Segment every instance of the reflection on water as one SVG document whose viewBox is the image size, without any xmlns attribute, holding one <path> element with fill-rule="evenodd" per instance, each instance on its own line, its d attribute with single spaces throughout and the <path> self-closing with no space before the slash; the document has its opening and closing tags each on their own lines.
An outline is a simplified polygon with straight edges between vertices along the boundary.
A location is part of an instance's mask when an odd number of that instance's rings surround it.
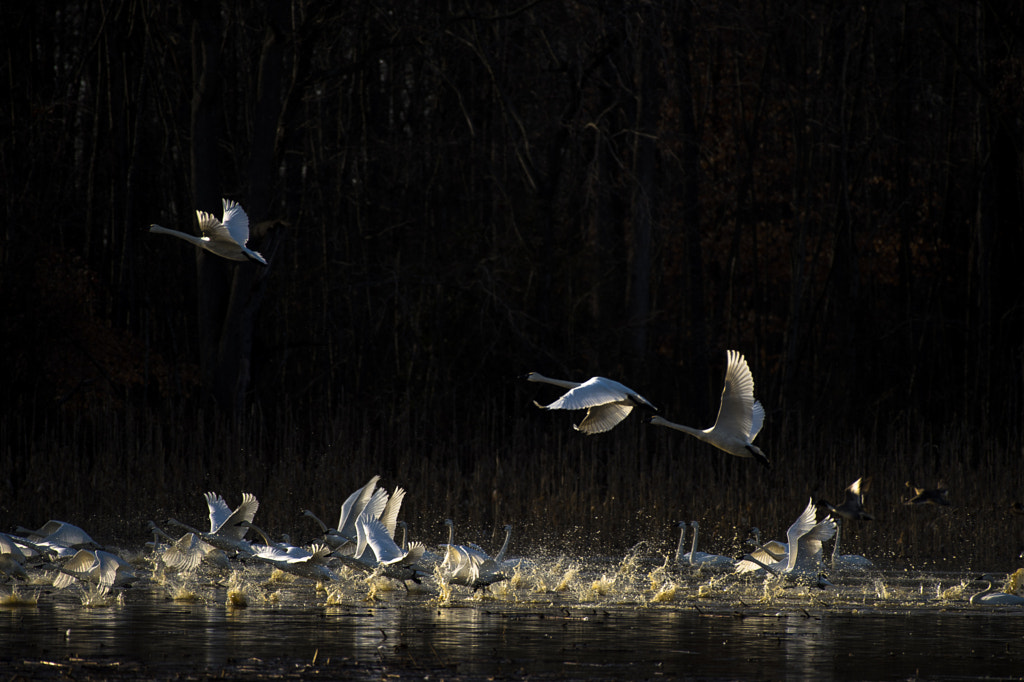
<svg viewBox="0 0 1024 682">
<path fill-rule="evenodd" d="M 88 608 L 72 590 L 54 591 L 43 586 L 18 588 L 21 595 L 36 594 L 36 605 L 0 608 L 0 667 L 17 664 L 21 672 L 34 672 L 28 662 L 113 661 L 139 675 L 230 671 L 234 677 L 256 676 L 293 674 L 356 677 L 521 677 L 571 679 L 630 679 L 654 677 L 844 679 L 970 678 L 1003 677 L 1019 679 L 1024 672 L 1024 609 L 971 607 L 960 576 L 933 574 L 881 574 L 836 580 L 838 588 L 825 590 L 660 567 L 624 567 L 608 562 L 601 568 L 575 572 L 562 566 L 475 595 L 460 587 L 448 599 L 430 586 L 407 592 L 397 583 L 355 583 L 329 594 L 307 580 L 276 582 L 252 571 L 245 576 L 249 607 L 229 607 L 227 582 L 196 585 L 197 603 L 173 601 L 169 586 L 150 581 L 126 590 L 109 606 Z"/>
</svg>

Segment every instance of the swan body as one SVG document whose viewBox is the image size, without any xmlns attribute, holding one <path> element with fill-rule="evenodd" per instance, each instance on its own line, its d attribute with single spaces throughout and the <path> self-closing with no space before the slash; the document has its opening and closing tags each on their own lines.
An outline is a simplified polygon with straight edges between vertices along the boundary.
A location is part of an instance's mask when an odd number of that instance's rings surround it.
<svg viewBox="0 0 1024 682">
<path fill-rule="evenodd" d="M 50 546 L 57 545 L 74 550 L 81 549 L 92 549 L 101 547 L 82 528 L 63 521 L 50 520 L 39 529 L 33 530 L 18 526 L 16 532 L 27 536 L 27 539 L 37 544 Z"/>
<path fill-rule="evenodd" d="M 331 549 L 328 545 L 316 544 L 309 551 L 301 548 L 284 548 L 278 545 L 263 545 L 253 546 L 254 558 L 290 574 L 319 581 L 333 581 L 340 580 L 340 576 L 326 565 L 326 558 L 331 554 Z"/>
<path fill-rule="evenodd" d="M 692 521 L 688 524 L 682 520 L 678 525 L 681 530 L 680 538 L 677 550 L 677 563 L 684 563 L 693 566 L 719 567 L 723 568 L 734 566 L 736 562 L 731 557 L 697 551 L 697 547 L 699 532 L 699 525 L 697 521 Z M 693 539 L 690 552 L 682 554 L 686 532 L 686 528 L 689 524 L 693 529 Z"/>
<path fill-rule="evenodd" d="M 651 424 L 663 426 L 687 433 L 732 455 L 744 458 L 753 458 L 766 467 L 771 467 L 768 458 L 753 442 L 763 425 L 765 414 L 763 406 L 754 399 L 754 382 L 745 358 L 738 351 L 730 350 L 727 354 L 727 366 L 724 386 L 717 418 L 714 426 L 702 430 L 669 421 L 659 416 L 652 416 L 647 421 Z"/>
<path fill-rule="evenodd" d="M 995 592 L 992 580 L 993 576 L 985 575 L 977 579 L 986 585 L 986 589 L 971 596 L 969 603 L 973 605 L 1010 605 L 1019 606 L 1024 605 L 1024 597 L 1012 594 L 1001 592 Z"/>
<path fill-rule="evenodd" d="M 243 499 L 238 508 L 232 510 L 218 493 L 208 492 L 203 494 L 209 509 L 210 532 L 203 532 L 174 519 L 169 519 L 166 524 L 174 525 L 194 534 L 210 545 L 225 552 L 246 555 L 252 555 L 252 545 L 244 538 L 259 506 L 257 498 L 249 493 L 243 493 Z"/>
<path fill-rule="evenodd" d="M 4 533 L 0 532 L 0 573 L 5 573 L 13 577 L 18 577 L 24 579 L 28 579 L 28 574 L 25 568 L 27 561 L 26 555 L 22 552 L 21 548 L 11 537 Z"/>
<path fill-rule="evenodd" d="M 170 568 L 185 572 L 195 571 L 211 552 L 218 552 L 213 546 L 203 541 L 197 534 L 189 532 L 177 539 L 174 538 L 161 529 L 155 522 L 149 521 L 148 525 L 155 538 L 163 537 L 168 543 L 168 547 L 160 555 L 161 560 Z M 155 546 L 153 551 L 159 551 L 159 547 Z M 223 552 L 218 553 L 223 556 Z"/>
<path fill-rule="evenodd" d="M 451 554 L 446 557 L 446 562 L 437 567 L 441 579 L 449 583 L 469 587 L 475 592 L 479 589 L 486 588 L 495 583 L 508 579 L 508 575 L 491 559 L 482 559 L 479 555 L 468 552 L 466 546 L 455 546 L 454 553 L 458 559 L 450 562 Z"/>
<path fill-rule="evenodd" d="M 594 377 L 582 383 L 549 378 L 536 372 L 530 372 L 525 377 L 527 381 L 545 383 L 569 389 L 566 393 L 557 400 L 547 405 L 534 401 L 538 408 L 549 410 L 587 410 L 586 417 L 577 425 L 573 427 L 588 436 L 609 431 L 627 417 L 634 407 L 641 406 L 657 411 L 655 406 L 636 392 L 620 383 L 603 377 Z"/>
<path fill-rule="evenodd" d="M 787 530 L 787 549 L 785 557 L 769 562 L 763 562 L 754 555 L 746 555 L 736 568 L 736 573 L 760 572 L 766 568 L 773 573 L 789 574 L 794 573 L 817 573 L 822 557 L 822 543 L 832 538 L 836 530 L 835 522 L 828 516 L 818 523 L 815 502 L 811 499 L 800 517 Z"/>
<path fill-rule="evenodd" d="M 246 247 L 249 236 L 249 219 L 243 209 L 234 201 L 224 198 L 222 202 L 223 210 L 223 221 L 208 213 L 196 210 L 202 237 L 196 236 L 154 224 L 149 227 L 150 232 L 175 236 L 228 260 L 239 261 L 253 260 L 267 266 L 267 262 L 261 254 Z"/>
<path fill-rule="evenodd" d="M 911 505 L 932 504 L 940 506 L 950 506 L 948 499 L 948 490 L 945 486 L 944 482 L 940 481 L 935 489 L 920 488 L 915 486 L 909 481 L 904 484 L 913 491 L 914 495 L 903 503 L 906 505 Z"/>
<path fill-rule="evenodd" d="M 451 518 L 444 521 L 449 531 L 448 542 L 442 546 L 445 550 L 445 555 L 443 562 L 446 566 L 458 564 L 461 560 L 462 554 L 476 557 L 480 563 L 491 560 L 491 557 L 481 548 L 475 544 L 463 545 L 457 545 L 453 544 L 454 538 L 454 524 Z"/>
<path fill-rule="evenodd" d="M 358 541 L 355 558 L 361 558 L 367 546 L 372 550 L 378 564 L 385 566 L 401 565 L 406 566 L 414 564 L 422 557 L 425 547 L 417 542 L 411 543 L 408 549 L 404 550 L 398 546 L 382 521 L 371 517 L 361 516 L 357 524 Z"/>
</svg>

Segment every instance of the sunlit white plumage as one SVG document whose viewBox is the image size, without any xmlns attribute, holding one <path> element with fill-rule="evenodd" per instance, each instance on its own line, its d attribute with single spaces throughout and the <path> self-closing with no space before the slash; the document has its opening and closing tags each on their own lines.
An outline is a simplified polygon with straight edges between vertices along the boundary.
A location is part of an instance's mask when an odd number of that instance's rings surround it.
<svg viewBox="0 0 1024 682">
<path fill-rule="evenodd" d="M 682 521 L 677 525 L 681 530 L 679 543 L 677 549 L 677 563 L 715 568 L 725 568 L 735 566 L 735 562 L 731 557 L 697 551 L 697 547 L 699 532 L 699 525 L 697 521 L 692 521 L 688 525 L 686 521 Z M 693 538 L 690 552 L 683 553 L 687 525 L 693 528 Z"/>
<path fill-rule="evenodd" d="M 822 558 L 822 543 L 832 538 L 836 529 L 835 522 L 828 516 L 818 523 L 815 504 L 812 498 L 802 514 L 788 529 L 786 555 L 780 559 L 768 562 L 762 560 L 754 561 L 758 557 L 751 555 L 744 556 L 744 560 L 737 564 L 736 573 L 758 572 L 764 569 L 763 563 L 773 573 L 816 573 L 820 567 Z"/>
<path fill-rule="evenodd" d="M 294 547 L 287 549 L 280 546 L 262 545 L 253 545 L 253 554 L 254 558 L 281 570 L 294 575 L 320 581 L 333 581 L 340 580 L 340 576 L 327 566 L 326 561 L 332 550 L 327 545 L 317 544 L 306 550 L 302 548 Z"/>
<path fill-rule="evenodd" d="M 86 582 L 98 583 L 99 586 L 108 588 L 129 583 L 135 578 L 131 564 L 115 554 L 101 550 L 83 550 L 78 551 L 67 563 L 60 567 L 60 573 L 54 578 L 53 586 L 62 589 L 72 584 L 76 579 Z"/>
<path fill-rule="evenodd" d="M 66 548 L 81 549 L 100 548 L 99 544 L 80 527 L 63 521 L 55 520 L 50 520 L 39 529 L 32 530 L 19 526 L 15 531 L 20 534 L 26 535 L 28 540 L 37 544 L 48 545 L 58 545 Z"/>
<path fill-rule="evenodd" d="M 985 574 L 977 579 L 986 584 L 986 589 L 971 596 L 969 603 L 973 605 L 1010 605 L 1017 606 L 1024 605 L 1024 597 L 1017 595 L 1000 592 L 995 592 L 993 581 L 996 577 L 989 574 Z"/>
<path fill-rule="evenodd" d="M 0 573 L 4 573 L 11 576 L 26 579 L 28 576 L 25 566 L 27 562 L 27 557 L 20 547 L 11 537 L 4 533 L 0 532 Z"/>
<path fill-rule="evenodd" d="M 728 363 L 718 416 L 713 427 L 702 430 L 669 421 L 659 416 L 653 416 L 648 419 L 649 423 L 674 429 L 691 435 L 735 456 L 754 459 L 766 466 L 770 466 L 768 458 L 753 442 L 763 425 L 765 413 L 762 405 L 754 399 L 754 382 L 746 360 L 738 351 L 730 350 L 727 354 Z"/>
<path fill-rule="evenodd" d="M 528 381 L 552 384 L 570 390 L 557 400 L 547 405 L 534 401 L 535 405 L 546 410 L 587 410 L 586 416 L 574 429 L 589 435 L 609 431 L 628 416 L 634 407 L 641 406 L 656 410 L 655 406 L 636 392 L 620 383 L 603 377 L 594 377 L 583 383 L 553 379 L 531 371 L 525 377 Z"/>
<path fill-rule="evenodd" d="M 234 201 L 224 198 L 222 202 L 223 210 L 223 222 L 211 214 L 201 211 L 196 211 L 202 236 L 200 237 L 154 224 L 149 227 L 151 232 L 171 235 L 187 241 L 214 254 L 233 261 L 253 260 L 267 266 L 267 262 L 261 254 L 247 247 L 249 236 L 249 219 L 243 209 Z"/>
<path fill-rule="evenodd" d="M 250 493 L 243 493 L 243 501 L 235 510 L 231 509 L 218 493 L 208 492 L 203 495 L 208 504 L 210 532 L 203 532 L 174 519 L 169 519 L 167 523 L 184 529 L 195 534 L 205 542 L 228 553 L 251 554 L 251 545 L 244 539 L 249 529 L 247 523 L 251 523 L 259 507 L 259 503 L 256 497 Z"/>
</svg>

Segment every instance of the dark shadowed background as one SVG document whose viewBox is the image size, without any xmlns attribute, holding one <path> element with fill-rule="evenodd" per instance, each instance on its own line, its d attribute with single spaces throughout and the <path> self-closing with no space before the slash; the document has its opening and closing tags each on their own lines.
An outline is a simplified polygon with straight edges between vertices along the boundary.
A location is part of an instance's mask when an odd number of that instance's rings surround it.
<svg viewBox="0 0 1024 682">
<path fill-rule="evenodd" d="M 1024 544 L 1024 516 L 1012 512 L 1022 497 L 1024 174 L 1024 8 L 1015 0 L 677 2 L 151 2 L 97 1 L 4 3 L 0 186 L 3 196 L 0 460 L 0 531 L 60 518 L 83 525 L 100 541 L 142 544 L 148 518 L 203 521 L 203 491 L 214 489 L 236 505 L 245 490 L 261 498 L 258 522 L 272 531 L 312 536 L 304 507 L 333 520 L 342 499 L 376 473 L 409 490 L 404 514 L 419 539 L 440 541 L 447 516 L 471 539 L 490 543 L 505 522 L 516 525 L 519 548 L 618 552 L 644 538 L 668 552 L 679 518 L 700 519 L 707 545 L 726 551 L 754 524 L 779 537 L 813 494 L 835 499 L 859 475 L 873 478 L 867 505 L 878 520 L 849 528 L 846 548 L 899 562 L 1010 570 Z M 633 416 L 607 435 L 586 438 L 571 429 L 581 415 L 538 411 L 558 390 L 517 380 L 528 370 L 579 381 L 599 373 L 633 386 L 672 420 L 706 428 L 714 421 L 728 348 L 745 353 L 768 417 L 758 442 L 775 464 L 771 472 Z M 220 214 L 221 196 L 240 201 L 254 225 L 250 243 L 271 266 L 227 262 L 146 229 L 153 223 L 196 233 L 195 208 Z M 907 481 L 950 487 L 951 508 L 905 508 Z"/>
</svg>

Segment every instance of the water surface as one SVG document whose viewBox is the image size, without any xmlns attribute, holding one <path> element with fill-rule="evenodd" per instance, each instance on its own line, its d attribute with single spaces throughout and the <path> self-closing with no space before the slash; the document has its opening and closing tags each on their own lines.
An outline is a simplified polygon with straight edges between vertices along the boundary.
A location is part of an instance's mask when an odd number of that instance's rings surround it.
<svg viewBox="0 0 1024 682">
<path fill-rule="evenodd" d="M 539 564 L 485 593 L 427 583 L 408 592 L 397 582 L 349 575 L 341 584 L 319 587 L 310 580 L 274 577 L 265 569 L 247 567 L 227 576 L 206 576 L 194 579 L 153 577 L 91 606 L 81 587 L 58 591 L 41 584 L 17 587 L 17 594 L 34 599 L 35 604 L 0 608 L 0 667 L 35 677 L 91 679 L 218 675 L 246 679 L 292 676 L 359 679 L 410 678 L 653 679 L 1024 679 L 1024 608 L 970 606 L 966 599 L 974 588 L 966 575 L 893 572 L 833 576 L 836 587 L 827 589 L 685 570 L 631 559 Z"/>
</svg>

